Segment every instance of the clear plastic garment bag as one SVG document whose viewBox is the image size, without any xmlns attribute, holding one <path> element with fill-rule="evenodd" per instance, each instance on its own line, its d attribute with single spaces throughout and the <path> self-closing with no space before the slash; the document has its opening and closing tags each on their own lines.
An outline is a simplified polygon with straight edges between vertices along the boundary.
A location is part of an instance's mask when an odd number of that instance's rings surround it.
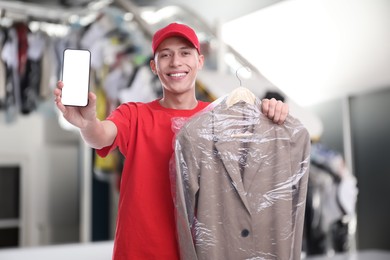
<svg viewBox="0 0 390 260">
<path fill-rule="evenodd" d="M 307 130 L 298 120 L 289 115 L 284 124 L 280 125 L 274 123 L 261 113 L 261 101 L 241 86 L 228 95 L 218 99 L 203 111 L 186 121 L 179 118 L 172 123 L 177 132 L 174 144 L 175 152 L 171 165 L 172 188 L 176 209 L 176 216 L 179 245 L 182 259 L 300 259 L 301 250 L 310 153 L 310 138 Z"/>
</svg>

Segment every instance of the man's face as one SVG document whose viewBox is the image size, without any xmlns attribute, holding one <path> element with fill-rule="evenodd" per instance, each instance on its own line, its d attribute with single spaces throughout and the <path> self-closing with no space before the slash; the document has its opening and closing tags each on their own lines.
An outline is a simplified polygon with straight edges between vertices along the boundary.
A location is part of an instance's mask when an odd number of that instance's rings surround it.
<svg viewBox="0 0 390 260">
<path fill-rule="evenodd" d="M 171 37 L 164 40 L 159 46 L 156 51 L 154 60 L 150 62 L 151 69 L 158 75 L 164 89 L 164 93 L 169 92 L 173 94 L 181 94 L 191 92 L 195 92 L 195 82 L 198 70 L 202 68 L 204 59 L 203 55 L 199 55 L 196 49 L 192 45 L 192 44 L 182 37 Z"/>
</svg>

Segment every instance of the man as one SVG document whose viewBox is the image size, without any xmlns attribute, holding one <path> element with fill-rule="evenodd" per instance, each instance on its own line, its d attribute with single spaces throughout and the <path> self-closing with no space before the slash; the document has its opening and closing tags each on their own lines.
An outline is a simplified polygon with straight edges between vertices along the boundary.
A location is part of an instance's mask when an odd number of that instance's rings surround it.
<svg viewBox="0 0 390 260">
<path fill-rule="evenodd" d="M 93 92 L 89 93 L 89 104 L 85 107 L 76 107 L 64 106 L 61 102 L 61 93 L 64 86 L 62 82 L 58 82 L 57 87 L 54 91 L 56 105 L 67 121 L 79 128 L 84 141 L 93 148 L 97 149 L 97 153 L 104 157 L 111 151 L 118 148 L 125 158 L 120 187 L 120 194 L 116 234 L 115 238 L 113 259 L 165 259 L 170 260 L 179 259 L 176 237 L 174 209 L 169 176 L 169 161 L 173 153 L 172 143 L 174 134 L 171 127 L 171 120 L 175 117 L 189 117 L 205 108 L 209 103 L 196 100 L 195 91 L 195 82 L 198 70 L 203 69 L 204 57 L 201 53 L 198 39 L 192 28 L 182 24 L 172 23 L 156 32 L 153 37 L 152 46 L 154 57 L 150 62 L 151 69 L 160 79 L 163 90 L 162 98 L 148 103 L 131 102 L 123 104 L 113 111 L 107 119 L 102 121 L 96 118 L 96 96 Z M 273 99 L 262 101 L 262 112 L 276 123 L 281 124 L 286 119 L 288 112 L 288 105 Z"/>
</svg>

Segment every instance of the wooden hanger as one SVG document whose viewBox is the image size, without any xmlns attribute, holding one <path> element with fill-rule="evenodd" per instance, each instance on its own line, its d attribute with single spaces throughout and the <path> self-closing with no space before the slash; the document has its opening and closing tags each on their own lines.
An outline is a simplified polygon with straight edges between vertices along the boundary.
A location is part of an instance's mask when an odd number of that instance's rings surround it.
<svg viewBox="0 0 390 260">
<path fill-rule="evenodd" d="M 247 88 L 242 86 L 240 77 L 239 76 L 238 74 L 239 68 L 236 72 L 236 77 L 238 78 L 240 85 L 240 86 L 231 92 L 228 96 L 226 102 L 227 106 L 230 107 L 235 104 L 241 101 L 243 101 L 249 104 L 255 104 L 256 96 Z M 246 69 L 249 71 L 250 71 L 248 68 Z"/>
<path fill-rule="evenodd" d="M 243 101 L 249 104 L 255 104 L 256 97 L 248 88 L 240 86 L 231 92 L 228 96 L 226 102 L 227 106 L 230 107 L 235 104 L 241 101 Z"/>
</svg>

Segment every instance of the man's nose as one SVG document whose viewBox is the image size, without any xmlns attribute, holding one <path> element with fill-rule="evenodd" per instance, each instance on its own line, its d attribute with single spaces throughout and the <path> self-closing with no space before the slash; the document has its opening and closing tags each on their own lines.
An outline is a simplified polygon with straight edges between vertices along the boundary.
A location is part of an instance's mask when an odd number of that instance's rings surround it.
<svg viewBox="0 0 390 260">
<path fill-rule="evenodd" d="M 174 54 L 173 53 L 171 60 L 171 66 L 177 66 L 181 64 L 181 60 L 179 56 L 180 55 Z"/>
</svg>

